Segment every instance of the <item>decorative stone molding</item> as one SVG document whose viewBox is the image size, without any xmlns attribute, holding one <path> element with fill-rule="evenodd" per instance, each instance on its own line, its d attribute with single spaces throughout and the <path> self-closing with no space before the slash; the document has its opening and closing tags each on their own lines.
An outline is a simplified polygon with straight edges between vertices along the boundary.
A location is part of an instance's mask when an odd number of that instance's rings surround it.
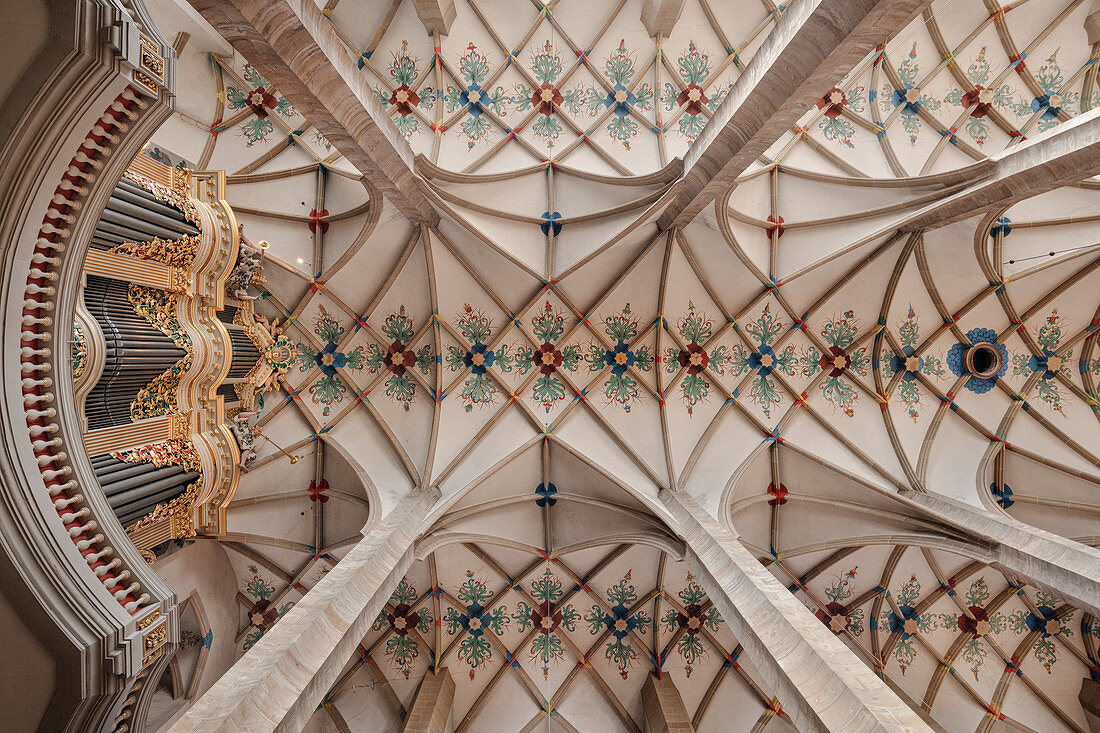
<svg viewBox="0 0 1100 733">
<path fill-rule="evenodd" d="M 148 651 L 163 656 L 178 634 L 174 596 L 127 541 L 101 494 L 87 491 L 93 472 L 79 444 L 81 426 L 71 375 L 70 342 L 84 251 L 112 183 L 141 142 L 170 112 L 170 94 L 162 85 L 156 93 L 130 85 L 139 36 L 134 20 L 119 4 L 105 0 L 79 0 L 50 20 L 60 46 L 20 91 L 27 104 L 5 141 L 0 161 L 0 241 L 4 249 L 5 344 L 0 463 L 0 545 L 10 572 L 8 591 L 56 656 L 61 674 L 43 729 L 108 730 L 125 703 L 122 698 L 148 653 L 137 622 L 153 611 L 163 616 L 163 628 Z M 175 67 L 171 49 L 150 35 L 160 52 L 165 83 L 172 83 Z"/>
</svg>

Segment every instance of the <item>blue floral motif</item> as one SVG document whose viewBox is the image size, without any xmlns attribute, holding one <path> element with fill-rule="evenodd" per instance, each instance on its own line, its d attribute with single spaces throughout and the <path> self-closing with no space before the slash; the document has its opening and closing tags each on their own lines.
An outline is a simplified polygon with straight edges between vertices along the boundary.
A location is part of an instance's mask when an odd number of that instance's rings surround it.
<svg viewBox="0 0 1100 733">
<path fill-rule="evenodd" d="M 912 606 L 906 605 L 900 605 L 899 609 L 901 616 L 891 610 L 888 617 L 890 629 L 891 633 L 900 633 L 903 641 L 917 634 L 921 620 L 920 616 Z"/>
<path fill-rule="evenodd" d="M 990 489 L 997 502 L 1002 508 L 1007 509 L 1015 503 L 1011 497 L 1013 493 L 1012 489 L 1006 484 L 991 483 Z"/>
<path fill-rule="evenodd" d="M 903 106 L 901 114 L 905 116 L 912 116 L 918 114 L 921 107 L 920 90 L 914 87 L 910 84 L 906 83 L 904 88 L 894 90 L 892 97 L 892 102 L 895 107 Z"/>
<path fill-rule="evenodd" d="M 760 344 L 757 348 L 757 352 L 753 353 L 748 356 L 747 362 L 750 369 L 757 370 L 760 376 L 767 376 L 774 370 L 776 363 L 776 355 L 772 348 L 766 344 Z"/>
<path fill-rule="evenodd" d="M 543 234 L 547 236 L 552 228 L 555 236 L 559 235 L 563 225 L 561 221 L 561 215 L 558 211 L 552 212 L 546 211 L 540 217 L 544 220 L 540 224 L 540 228 Z"/>
<path fill-rule="evenodd" d="M 463 361 L 465 366 L 470 367 L 473 374 L 478 375 L 484 374 L 487 368 L 492 366 L 495 361 L 495 354 L 493 350 L 488 349 L 484 343 L 477 342 L 472 345 L 470 350 L 466 352 Z"/>
<path fill-rule="evenodd" d="M 605 614 L 603 622 L 608 628 L 613 636 L 620 641 L 627 637 L 630 632 L 637 627 L 638 621 L 625 606 L 618 604 L 612 607 L 610 615 Z"/>
<path fill-rule="evenodd" d="M 959 377 L 970 376 L 965 383 L 966 388 L 978 394 L 982 394 L 991 390 L 999 378 L 1005 374 L 1009 361 L 1007 347 L 997 342 L 997 334 L 994 330 L 985 328 L 974 328 L 967 332 L 966 337 L 969 343 L 957 343 L 952 346 L 946 357 L 946 362 L 953 373 Z M 1000 354 L 1000 367 L 996 373 L 986 377 L 981 377 L 970 372 L 966 363 L 966 355 L 973 345 L 978 343 L 985 343 L 996 349 Z"/>
<path fill-rule="evenodd" d="M 1040 638 L 1045 639 L 1055 635 L 1060 635 L 1061 631 L 1061 626 L 1056 613 L 1052 607 L 1043 605 L 1036 606 L 1039 616 L 1032 612 L 1028 613 L 1025 619 L 1025 623 L 1031 631 L 1040 633 Z M 1056 621 L 1056 624 L 1050 624 L 1051 621 Z"/>
<path fill-rule="evenodd" d="M 483 101 L 488 99 L 488 95 L 481 88 L 477 83 L 471 83 L 459 96 L 459 101 L 461 105 L 467 106 L 469 114 L 475 117 L 479 116 L 484 112 Z"/>
<path fill-rule="evenodd" d="M 604 360 L 607 365 L 612 367 L 612 374 L 616 376 L 622 376 L 630 367 L 634 366 L 636 359 L 635 354 L 629 348 L 628 344 L 620 340 L 613 349 L 605 351 Z"/>
<path fill-rule="evenodd" d="M 1028 366 L 1032 372 L 1043 372 L 1042 379 L 1049 380 L 1056 376 L 1060 368 L 1056 369 L 1052 369 L 1049 364 L 1049 359 L 1054 358 L 1062 359 L 1051 349 L 1044 347 L 1042 349 L 1042 356 L 1031 356 L 1028 362 Z"/>
<path fill-rule="evenodd" d="M 345 354 L 336 350 L 338 345 L 330 342 L 321 351 L 316 354 L 315 358 L 317 365 L 324 375 L 331 377 L 336 375 L 337 369 L 343 368 L 347 363 L 347 358 Z"/>
<path fill-rule="evenodd" d="M 896 354 L 890 357 L 890 368 L 896 373 L 903 373 L 901 379 L 907 382 L 911 382 L 915 380 L 918 374 L 925 365 L 924 358 L 918 356 L 914 368 L 910 369 L 907 366 L 909 358 L 913 357 L 915 350 L 912 346 L 904 346 L 902 357 Z"/>
<path fill-rule="evenodd" d="M 492 627 L 494 620 L 491 614 L 486 611 L 478 602 L 467 606 L 465 614 L 461 614 L 458 620 L 463 629 L 467 631 L 472 637 L 477 638 L 482 636 L 486 627 Z"/>
<path fill-rule="evenodd" d="M 619 117 L 625 117 L 629 115 L 630 111 L 630 107 L 638 102 L 637 97 L 622 84 L 618 83 L 613 88 L 604 101 L 605 108 L 614 106 L 613 113 Z"/>
<path fill-rule="evenodd" d="M 556 486 L 552 483 L 546 484 L 540 482 L 535 491 L 537 496 L 536 503 L 538 507 L 555 506 L 557 499 L 553 497 L 557 492 Z"/>
<path fill-rule="evenodd" d="M 1042 120 L 1054 120 L 1062 110 L 1062 97 L 1058 94 L 1046 93 L 1035 98 L 1030 105 L 1033 112 L 1042 112 L 1041 117 Z"/>
</svg>

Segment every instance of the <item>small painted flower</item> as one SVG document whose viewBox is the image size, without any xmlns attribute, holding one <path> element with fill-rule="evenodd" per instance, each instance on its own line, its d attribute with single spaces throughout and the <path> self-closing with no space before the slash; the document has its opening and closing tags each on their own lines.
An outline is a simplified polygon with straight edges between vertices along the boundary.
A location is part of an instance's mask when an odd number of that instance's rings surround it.
<svg viewBox="0 0 1100 733">
<path fill-rule="evenodd" d="M 538 368 L 543 375 L 549 375 L 554 373 L 558 367 L 562 366 L 563 360 L 562 352 L 550 343 L 542 343 L 539 348 L 536 356 Z"/>
<path fill-rule="evenodd" d="M 834 119 L 842 114 L 844 108 L 847 104 L 847 98 L 844 92 L 837 87 L 832 87 L 817 103 L 817 108 L 824 110 L 824 115 L 830 119 Z"/>
<path fill-rule="evenodd" d="M 406 116 L 412 114 L 412 108 L 420 103 L 420 97 L 406 84 L 402 84 L 394 89 L 389 99 L 389 103 L 396 108 L 401 115 Z"/>
<path fill-rule="evenodd" d="M 709 357 L 704 348 L 699 343 L 688 343 L 686 349 L 681 349 L 677 356 L 677 361 L 681 367 L 686 367 L 689 375 L 697 375 L 705 370 L 709 361 Z"/>
<path fill-rule="evenodd" d="M 552 82 L 546 82 L 533 92 L 531 103 L 542 115 L 549 115 L 553 114 L 555 107 L 560 106 L 563 101 L 562 95 L 558 88 Z"/>
<path fill-rule="evenodd" d="M 479 342 L 472 345 L 470 349 L 466 353 L 463 359 L 465 366 L 470 367 L 472 372 L 477 375 L 483 375 L 489 367 L 493 366 L 495 359 L 494 351 L 490 349 L 484 344 Z"/>
<path fill-rule="evenodd" d="M 690 82 L 680 93 L 677 98 L 677 103 L 681 106 L 685 108 L 685 113 L 691 115 L 699 115 L 702 111 L 703 107 L 707 104 L 708 100 L 702 87 L 694 82 Z"/>
</svg>

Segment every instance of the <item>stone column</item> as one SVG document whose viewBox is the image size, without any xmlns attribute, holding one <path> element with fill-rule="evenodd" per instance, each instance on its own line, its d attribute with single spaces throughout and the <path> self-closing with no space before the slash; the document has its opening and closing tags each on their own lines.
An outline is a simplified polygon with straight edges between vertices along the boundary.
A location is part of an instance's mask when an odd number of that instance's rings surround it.
<svg viewBox="0 0 1100 733">
<path fill-rule="evenodd" d="M 928 510 L 932 515 L 988 542 L 989 548 L 981 548 L 990 554 L 990 563 L 1039 587 L 1046 589 L 1076 606 L 1100 615 L 1100 550 L 1020 522 L 1012 518 L 973 508 L 959 501 L 933 493 L 920 493 L 911 491 L 904 494 L 906 499 Z"/>
<path fill-rule="evenodd" d="M 449 671 L 445 668 L 433 673 L 430 669 L 423 679 L 419 687 L 413 704 L 406 717 L 402 733 L 444 733 L 448 725 L 455 692 L 455 682 Z"/>
<path fill-rule="evenodd" d="M 687 545 L 686 558 L 690 571 L 696 575 L 765 681 L 800 731 L 928 731 L 932 730 L 839 639 L 835 636 L 736 539 L 689 496 L 663 489 L 659 496 L 669 511 Z"/>
<path fill-rule="evenodd" d="M 659 678 L 651 672 L 644 683 L 641 693 L 646 729 L 646 733 L 694 733 L 690 716 L 687 711 L 681 696 L 670 676 L 666 675 Z"/>
<path fill-rule="evenodd" d="M 372 530 L 252 648 L 170 729 L 174 733 L 193 731 L 300 731 L 353 655 L 413 558 L 413 545 L 433 504 L 438 498 L 438 491 L 415 491 L 404 499 Z"/>
</svg>

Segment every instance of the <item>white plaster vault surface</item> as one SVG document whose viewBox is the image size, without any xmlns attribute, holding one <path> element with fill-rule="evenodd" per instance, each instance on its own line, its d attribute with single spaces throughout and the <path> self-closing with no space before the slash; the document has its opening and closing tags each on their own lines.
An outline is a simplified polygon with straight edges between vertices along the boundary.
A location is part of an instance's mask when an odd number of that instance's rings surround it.
<svg viewBox="0 0 1100 733">
<path fill-rule="evenodd" d="M 165 0 L 149 3 L 164 36 L 191 34 L 180 59 L 177 110 L 152 141 L 198 167 L 229 171 L 228 197 L 249 240 L 270 242 L 263 313 L 283 320 L 303 359 L 258 415 L 266 435 L 301 460 L 292 465 L 270 442 L 242 479 L 222 539 L 239 583 L 238 655 L 275 620 L 253 623 L 256 602 L 284 613 L 357 542 L 366 519 L 375 523 L 417 486 L 441 490 L 433 528 L 439 539 L 416 558 L 388 609 L 403 603 L 422 625 L 402 635 L 383 613 L 306 729 L 396 731 L 428 667 L 447 666 L 456 679 L 454 730 L 636 731 L 642 725 L 641 684 L 655 665 L 673 677 L 699 732 L 787 728 L 741 646 L 686 570 L 657 493 L 664 487 L 686 492 L 723 523 L 866 662 L 944 729 L 1079 731 L 1087 727 L 1076 693 L 1098 661 L 1093 617 L 966 555 L 963 537 L 897 493 L 925 489 L 1090 545 L 1096 543 L 1099 451 L 1097 185 L 1092 179 L 921 233 L 899 232 L 911 214 L 985 174 L 984 161 L 1091 108 L 1100 97 L 1083 25 L 1090 3 L 1034 0 L 1008 8 L 976 0 L 936 2 L 861 63 L 719 199 L 682 230 L 658 233 L 654 203 L 679 175 L 678 162 L 775 22 L 772 3 L 691 1 L 660 49 L 640 23 L 640 0 L 559 0 L 548 17 L 534 2 L 461 0 L 436 73 L 433 46 L 410 1 L 330 2 L 329 17 L 414 152 L 443 217 L 436 228 L 411 225 L 288 104 L 260 119 L 233 99 L 260 86 L 241 57 L 190 12 Z M 950 368 L 952 347 L 975 329 L 989 329 L 1007 354 L 1007 371 L 988 391 Z M 540 649 L 521 623 L 539 589 L 570 600 L 575 615 Z M 368 356 L 389 350 L 400 318 L 404 349 L 429 355 L 399 384 Z M 546 74 L 564 98 L 551 116 L 522 108 Z M 592 622 L 621 601 L 635 626 L 619 643 Z M 351 358 L 327 383 L 311 358 L 330 341 Z M 472 599 L 495 612 L 492 630 L 474 638 L 462 624 Z M 520 362 L 546 342 L 562 359 L 549 376 Z M 479 376 L 463 360 L 479 342 L 496 355 Z M 630 354 L 624 381 L 603 358 L 621 340 Z M 634 97 L 627 115 L 607 111 L 617 83 Z M 471 73 L 494 102 L 470 115 Z M 705 623 L 689 634 L 676 622 L 693 602 Z M 965 614 L 990 619 L 983 637 L 958 629 Z M 403 115 L 395 92 L 405 83 L 422 101 Z M 981 86 L 991 101 L 982 115 L 963 98 Z M 306 487 L 323 476 L 328 502 L 313 501 Z M 689 92 L 696 87 L 710 102 L 691 115 Z M 563 228 L 540 227 L 557 211 Z"/>
</svg>

